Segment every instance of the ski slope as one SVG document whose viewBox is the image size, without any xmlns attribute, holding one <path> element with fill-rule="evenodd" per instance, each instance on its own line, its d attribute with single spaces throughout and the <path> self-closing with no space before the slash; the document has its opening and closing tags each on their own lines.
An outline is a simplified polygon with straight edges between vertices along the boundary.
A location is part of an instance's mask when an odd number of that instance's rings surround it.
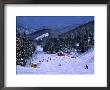
<svg viewBox="0 0 110 90">
<path fill-rule="evenodd" d="M 49 36 L 49 33 L 44 33 L 46 34 L 43 34 L 35 39 L 37 40 L 41 39 L 42 41 L 42 38 Z"/>
<path fill-rule="evenodd" d="M 25 66 L 25 67 L 17 65 L 16 70 L 17 70 L 17 74 L 94 74 L 94 51 L 95 50 L 91 49 L 87 52 L 79 55 L 77 53 L 76 57 L 72 57 L 72 55 L 59 56 L 55 54 L 48 54 L 41 52 L 33 55 L 33 57 L 31 61 L 31 63 L 36 63 L 38 65 L 37 68 L 34 68 L 30 66 Z M 88 68 L 87 70 L 86 66 L 87 64 Z"/>
</svg>

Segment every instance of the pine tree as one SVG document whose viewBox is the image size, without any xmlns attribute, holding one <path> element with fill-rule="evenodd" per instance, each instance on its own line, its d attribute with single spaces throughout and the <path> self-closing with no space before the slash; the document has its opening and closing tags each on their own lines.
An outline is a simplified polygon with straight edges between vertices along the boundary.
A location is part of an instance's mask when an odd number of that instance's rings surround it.
<svg viewBox="0 0 110 90">
<path fill-rule="evenodd" d="M 27 37 L 26 36 L 25 32 L 22 36 L 21 34 L 17 32 L 16 39 L 16 64 L 18 65 L 25 66 L 27 61 L 26 60 L 30 57 L 31 57 L 35 49 L 35 48 L 31 40 Z"/>
<path fill-rule="evenodd" d="M 48 40 L 47 41 L 43 48 L 44 50 L 45 51 L 52 54 L 53 53 L 54 53 L 58 52 L 61 48 L 62 46 L 60 41 L 58 40 L 60 39 L 55 38 L 51 38 Z"/>
</svg>

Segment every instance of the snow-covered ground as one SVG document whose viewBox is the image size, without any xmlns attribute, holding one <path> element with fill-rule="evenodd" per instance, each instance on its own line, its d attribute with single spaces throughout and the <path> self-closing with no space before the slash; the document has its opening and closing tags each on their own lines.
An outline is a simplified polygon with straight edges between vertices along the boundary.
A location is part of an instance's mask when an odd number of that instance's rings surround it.
<svg viewBox="0 0 110 90">
<path fill-rule="evenodd" d="M 59 56 L 55 54 L 47 54 L 41 51 L 42 52 L 36 53 L 34 54 L 32 60 L 31 64 L 32 63 L 36 63 L 37 64 L 37 68 L 34 68 L 30 66 L 25 66 L 25 67 L 17 65 L 17 74 L 94 74 L 94 49 L 90 49 L 88 52 L 78 55 L 75 56 L 77 57 L 72 57 L 72 55 Z M 88 70 L 87 68 L 88 66 Z"/>
<path fill-rule="evenodd" d="M 42 41 L 42 38 L 49 36 L 49 33 L 45 33 L 45 34 L 40 35 L 42 36 L 36 37 L 36 41 L 37 40 L 41 39 Z"/>
</svg>

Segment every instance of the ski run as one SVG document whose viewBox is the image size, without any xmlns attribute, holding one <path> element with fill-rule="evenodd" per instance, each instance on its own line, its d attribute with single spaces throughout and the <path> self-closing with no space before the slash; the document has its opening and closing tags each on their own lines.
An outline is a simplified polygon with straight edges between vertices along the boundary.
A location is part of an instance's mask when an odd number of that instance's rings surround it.
<svg viewBox="0 0 110 90">
<path fill-rule="evenodd" d="M 19 65 L 16 66 L 17 72 L 17 74 L 94 74 L 94 49 L 90 49 L 89 51 L 82 54 L 75 53 L 73 52 L 69 54 L 65 54 L 64 56 L 59 56 L 56 54 L 48 54 L 42 51 L 42 47 L 41 50 L 39 47 L 39 51 L 34 53 L 32 58 L 31 59 L 31 64 L 35 64 L 37 65 L 36 68 L 30 66 L 32 65 L 29 64 L 24 67 Z"/>
</svg>

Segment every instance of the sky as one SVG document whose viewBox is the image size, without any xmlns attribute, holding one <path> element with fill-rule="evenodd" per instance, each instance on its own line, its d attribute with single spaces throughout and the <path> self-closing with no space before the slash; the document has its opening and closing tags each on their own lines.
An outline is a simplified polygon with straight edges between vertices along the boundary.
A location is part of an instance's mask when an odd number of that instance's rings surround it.
<svg viewBox="0 0 110 90">
<path fill-rule="evenodd" d="M 17 23 L 22 25 L 25 26 L 30 27 L 36 29 L 37 29 L 43 26 L 55 28 L 59 28 L 71 25 L 81 24 L 86 23 L 89 21 L 90 21 L 94 20 L 94 16 L 16 16 L 16 21 Z"/>
</svg>

